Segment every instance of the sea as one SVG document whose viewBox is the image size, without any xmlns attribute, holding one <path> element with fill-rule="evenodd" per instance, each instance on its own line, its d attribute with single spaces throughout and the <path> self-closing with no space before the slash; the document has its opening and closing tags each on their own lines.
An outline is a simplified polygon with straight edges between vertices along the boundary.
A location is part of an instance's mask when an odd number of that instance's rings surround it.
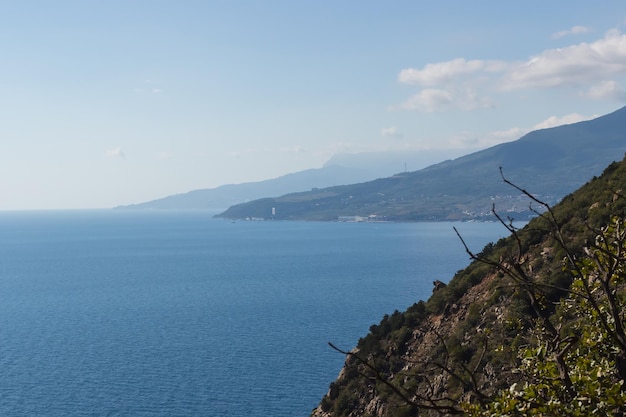
<svg viewBox="0 0 626 417">
<path fill-rule="evenodd" d="M 484 245 L 508 234 L 498 223 L 366 223 L 258 221 L 232 221 L 215 219 L 207 212 L 148 212 L 107 210 L 0 212 L 0 416 L 177 416 L 308 417 L 341 369 L 345 358 L 329 347 L 328 341 L 348 351 L 384 316 L 430 296 L 434 280 L 448 281 L 456 271 L 469 264 L 469 258 L 452 227 L 457 227 L 472 250 L 480 251 Z"/>
</svg>

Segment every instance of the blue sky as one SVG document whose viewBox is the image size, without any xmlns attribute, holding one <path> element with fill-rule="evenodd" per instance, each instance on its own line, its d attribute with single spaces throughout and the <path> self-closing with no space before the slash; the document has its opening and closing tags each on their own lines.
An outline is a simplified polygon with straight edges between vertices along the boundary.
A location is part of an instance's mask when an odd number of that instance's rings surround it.
<svg viewBox="0 0 626 417">
<path fill-rule="evenodd" d="M 321 167 L 333 154 L 395 150 L 445 150 L 456 156 L 517 138 L 530 130 L 583 120 L 614 111 L 626 104 L 626 1 L 515 2 L 489 1 L 184 1 L 0 1 L 0 209 L 100 208 L 140 202 L 190 190 L 271 178 L 304 169 Z"/>
</svg>

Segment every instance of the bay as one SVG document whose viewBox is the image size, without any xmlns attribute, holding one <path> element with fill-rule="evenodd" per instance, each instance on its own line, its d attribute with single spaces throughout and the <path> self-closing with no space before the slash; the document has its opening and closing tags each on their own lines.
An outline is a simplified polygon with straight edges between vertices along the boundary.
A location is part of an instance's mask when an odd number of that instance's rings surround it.
<svg viewBox="0 0 626 417">
<path fill-rule="evenodd" d="M 308 416 L 340 371 L 344 358 L 328 347 L 328 341 L 348 350 L 384 316 L 430 296 L 433 280 L 447 281 L 470 261 L 452 227 L 456 226 L 473 249 L 478 251 L 487 243 L 506 235 L 503 227 L 494 223 L 406 223 L 232 222 L 212 219 L 208 213 L 184 212 L 59 211 L 55 212 L 0 212 L 0 415 L 25 416 Z"/>
</svg>

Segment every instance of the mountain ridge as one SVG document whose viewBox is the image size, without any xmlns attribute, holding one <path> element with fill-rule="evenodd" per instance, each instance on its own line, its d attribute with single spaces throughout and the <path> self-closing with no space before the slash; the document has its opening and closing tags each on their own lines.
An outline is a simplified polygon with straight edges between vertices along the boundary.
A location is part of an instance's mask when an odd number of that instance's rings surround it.
<svg viewBox="0 0 626 417">
<path fill-rule="evenodd" d="M 403 171 L 407 167 L 423 167 L 429 165 L 427 161 L 437 158 L 444 159 L 454 154 L 442 151 L 423 150 L 406 152 L 371 152 L 333 155 L 321 168 L 308 169 L 265 180 L 235 184 L 226 184 L 213 188 L 197 189 L 144 202 L 115 207 L 116 210 L 199 210 L 222 211 L 233 205 L 273 195 L 281 195 L 294 192 L 339 185 L 357 183 L 391 175 Z"/>
<path fill-rule="evenodd" d="M 362 183 L 327 188 L 313 191 L 287 194 L 279 197 L 269 197 L 233 206 L 217 216 L 227 218 L 270 218 L 280 220 L 336 220 L 343 215 L 397 221 L 454 220 L 488 219 L 492 203 L 496 201 L 506 210 L 517 213 L 520 219 L 531 214 L 527 209 L 529 200 L 518 194 L 514 194 L 502 184 L 498 171 L 500 166 L 513 181 L 534 185 L 534 191 L 550 203 L 554 203 L 583 184 L 590 178 L 601 173 L 603 168 L 626 154 L 626 106 L 611 113 L 592 120 L 533 131 L 514 141 L 501 144 L 418 170 Z"/>
<path fill-rule="evenodd" d="M 115 207 L 115 209 L 147 209 L 170 210 L 223 210 L 235 204 L 264 197 L 265 195 L 283 194 L 300 187 L 308 189 L 333 185 L 339 183 L 364 180 L 370 176 L 361 170 L 348 168 L 337 165 L 329 165 L 322 168 L 310 169 L 284 175 L 279 177 L 266 180 L 236 184 L 227 184 L 209 189 L 198 189 L 145 202 Z"/>
</svg>

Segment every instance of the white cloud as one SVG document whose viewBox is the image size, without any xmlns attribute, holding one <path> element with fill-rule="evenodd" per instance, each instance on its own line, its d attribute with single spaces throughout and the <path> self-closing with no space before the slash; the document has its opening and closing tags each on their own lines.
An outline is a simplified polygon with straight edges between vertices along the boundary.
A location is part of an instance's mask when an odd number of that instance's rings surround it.
<svg viewBox="0 0 626 417">
<path fill-rule="evenodd" d="M 577 113 L 572 113 L 562 117 L 552 116 L 534 126 L 528 131 L 554 127 L 562 125 L 576 123 L 582 121 L 589 120 L 597 117 L 596 115 L 592 116 L 584 116 Z"/>
<path fill-rule="evenodd" d="M 491 107 L 495 104 L 489 97 L 480 97 L 473 89 L 469 88 L 463 89 L 452 88 L 442 89 L 424 89 L 411 97 L 398 107 L 402 109 L 423 112 L 442 112 L 452 110 L 457 110 L 470 111 L 478 108 Z"/>
<path fill-rule="evenodd" d="M 474 151 L 494 146 L 499 144 L 516 140 L 529 131 L 530 130 L 517 127 L 514 127 L 509 129 L 489 132 L 478 135 L 472 132 L 461 132 L 448 138 L 444 141 L 440 141 L 440 147 L 444 142 L 445 144 L 442 148 L 457 149 L 461 149 L 467 151 Z"/>
<path fill-rule="evenodd" d="M 513 66 L 507 73 L 502 82 L 503 90 L 509 90 L 529 88 L 549 88 L 553 87 L 585 85 L 618 74 L 626 74 L 626 36 L 616 31 L 611 31 L 603 38 L 592 43 L 583 43 L 563 48 L 547 50 L 525 62 Z"/>
<path fill-rule="evenodd" d="M 582 96 L 595 100 L 613 100 L 622 102 L 626 102 L 626 94 L 623 89 L 621 89 L 616 81 L 602 81 L 590 87 L 587 91 L 583 92 Z"/>
<path fill-rule="evenodd" d="M 398 74 L 398 81 L 405 84 L 416 85 L 431 86 L 444 84 L 453 81 L 460 76 L 480 72 L 497 72 L 502 71 L 506 64 L 500 61 L 466 60 L 463 58 L 457 58 L 452 60 L 438 63 L 428 64 L 422 69 L 416 69 L 412 68 L 404 69 Z"/>
<path fill-rule="evenodd" d="M 467 111 L 494 106 L 494 95 L 529 89 L 545 89 L 567 87 L 580 89 L 583 97 L 599 100 L 613 100 L 626 101 L 626 95 L 614 79 L 620 76 L 626 76 L 626 36 L 615 30 L 611 30 L 602 38 L 590 43 L 582 43 L 563 48 L 546 50 L 524 61 L 470 60 L 459 58 L 448 61 L 428 64 L 421 68 L 409 68 L 401 70 L 397 78 L 400 83 L 422 87 L 422 89 L 396 108 L 421 112 L 432 112 L 454 110 Z M 588 29 L 581 26 L 570 29 L 570 33 L 582 33 Z"/>
<path fill-rule="evenodd" d="M 541 129 L 550 128 L 563 125 L 575 123 L 595 118 L 598 115 L 590 116 L 585 116 L 577 113 L 573 113 L 560 117 L 556 116 L 552 116 L 528 128 L 515 127 L 505 130 L 495 131 L 488 133 L 478 141 L 481 147 L 495 146 L 494 145 L 519 139 L 524 135 L 532 131 Z"/>
<path fill-rule="evenodd" d="M 105 152 L 105 156 L 112 158 L 120 158 L 124 159 L 126 157 L 125 154 L 119 145 L 118 147 L 108 150 Z"/>
<path fill-rule="evenodd" d="M 461 133 L 449 138 L 446 142 L 448 147 L 459 149 L 471 149 L 475 150 L 488 148 L 499 144 L 516 140 L 520 138 L 531 131 L 559 126 L 592 119 L 598 117 L 597 115 L 589 116 L 585 116 L 577 113 L 573 113 L 560 117 L 552 116 L 538 123 L 531 127 L 513 127 L 509 129 L 489 132 L 481 135 L 476 135 L 475 133 L 465 132 Z"/>
<path fill-rule="evenodd" d="M 401 133 L 399 133 L 398 129 L 394 126 L 390 127 L 382 128 L 380 133 L 382 137 L 387 137 L 398 138 L 402 137 Z"/>
<path fill-rule="evenodd" d="M 591 31 L 591 29 L 587 27 L 583 26 L 574 26 L 572 28 L 554 33 L 551 37 L 553 39 L 558 39 L 567 36 L 571 35 L 575 35 L 587 33 Z"/>
<path fill-rule="evenodd" d="M 488 146 L 491 146 L 497 144 L 511 141 L 519 139 L 519 138 L 529 131 L 518 127 L 514 127 L 509 129 L 497 131 L 493 131 L 486 136 L 486 141 L 482 141 Z"/>
<path fill-rule="evenodd" d="M 587 116 L 575 113 L 562 116 L 552 116 L 532 126 L 522 127 L 512 127 L 508 129 L 479 133 L 475 131 L 462 131 L 448 136 L 435 138 L 418 140 L 412 139 L 392 141 L 380 141 L 375 143 L 345 142 L 337 142 L 320 152 L 326 159 L 333 155 L 344 153 L 399 151 L 412 151 L 423 150 L 443 155 L 447 158 L 457 157 L 465 154 L 494 146 L 499 144 L 516 140 L 520 138 L 531 131 L 584 121 L 597 117 L 597 115 Z M 395 127 L 381 129 L 381 134 L 385 131 L 390 133 L 394 131 Z M 432 163 L 437 162 L 433 159 Z"/>
<path fill-rule="evenodd" d="M 425 89 L 412 97 L 401 105 L 402 108 L 409 110 L 426 111 L 424 112 L 442 111 L 448 109 L 452 104 L 454 102 L 452 93 L 448 91 L 440 89 Z"/>
</svg>

